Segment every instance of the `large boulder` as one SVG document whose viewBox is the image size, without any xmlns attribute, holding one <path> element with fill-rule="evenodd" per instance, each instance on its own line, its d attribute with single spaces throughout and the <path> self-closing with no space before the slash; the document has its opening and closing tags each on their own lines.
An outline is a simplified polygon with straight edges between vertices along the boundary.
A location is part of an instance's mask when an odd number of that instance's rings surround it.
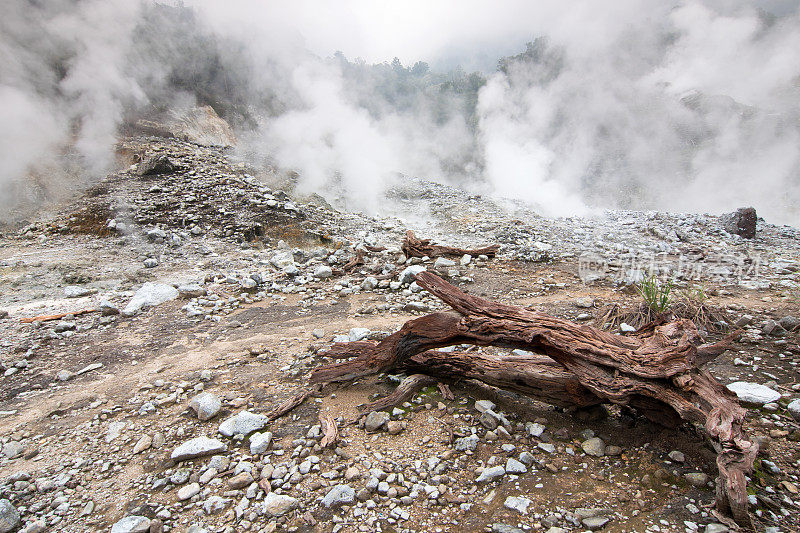
<svg viewBox="0 0 800 533">
<path fill-rule="evenodd" d="M 720 220 L 725 230 L 729 233 L 739 235 L 744 238 L 751 239 L 755 238 L 756 233 L 757 217 L 756 210 L 752 207 L 740 208 L 735 212 L 721 215 Z"/>
<path fill-rule="evenodd" d="M 237 139 L 231 127 L 225 120 L 221 118 L 211 106 L 192 107 L 179 112 L 172 111 L 168 117 L 162 117 L 158 120 L 138 120 L 134 127 L 145 134 L 169 138 L 176 138 L 207 146 L 220 146 L 227 147 L 237 144 Z"/>
<path fill-rule="evenodd" d="M 7 533 L 14 530 L 20 523 L 20 513 L 12 503 L 7 499 L 0 499 L 0 533 Z"/>
<path fill-rule="evenodd" d="M 176 299 L 179 295 L 179 291 L 171 285 L 160 283 L 147 282 L 143 284 L 141 288 L 137 290 L 133 297 L 122 311 L 122 314 L 126 316 L 132 316 L 143 309 L 159 305 L 168 301 Z"/>
<path fill-rule="evenodd" d="M 148 176 L 164 174 L 168 174 L 174 172 L 177 168 L 166 155 L 160 154 L 151 157 L 141 162 L 137 166 L 137 171 L 140 176 Z"/>
</svg>

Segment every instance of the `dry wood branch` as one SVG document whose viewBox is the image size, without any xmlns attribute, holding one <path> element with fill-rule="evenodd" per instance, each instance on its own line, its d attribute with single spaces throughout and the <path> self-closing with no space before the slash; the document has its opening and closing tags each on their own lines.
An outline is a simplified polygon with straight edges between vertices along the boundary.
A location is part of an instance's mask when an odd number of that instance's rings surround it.
<svg viewBox="0 0 800 533">
<path fill-rule="evenodd" d="M 472 378 L 558 405 L 586 405 L 609 402 L 634 406 L 651 419 L 674 424 L 678 419 L 702 424 L 718 451 L 717 509 L 731 515 L 739 525 L 750 527 L 745 476 L 752 468 L 759 447 L 743 432 L 744 410 L 733 395 L 698 365 L 722 350 L 729 339 L 717 345 L 700 345 L 700 336 L 692 322 L 685 320 L 649 325 L 634 336 L 623 337 L 541 313 L 499 303 L 469 295 L 431 273 L 423 272 L 416 277 L 418 284 L 447 303 L 458 313 L 434 313 L 408 322 L 397 332 L 376 343 L 357 343 L 350 350 L 345 346 L 336 347 L 336 356 L 348 353 L 356 358 L 315 369 L 310 380 L 319 383 L 341 381 L 397 368 L 452 379 L 460 377 Z M 523 349 L 540 355 L 508 356 L 491 356 L 479 353 L 442 353 L 432 349 L 465 343 Z"/>
<path fill-rule="evenodd" d="M 435 378 L 421 374 L 414 374 L 405 378 L 398 386 L 393 393 L 370 403 L 365 404 L 358 406 L 359 413 L 363 415 L 370 412 L 385 409 L 399 405 L 406 401 L 410 400 L 419 391 L 426 387 L 436 384 L 437 380 Z"/>
<path fill-rule="evenodd" d="M 59 320 L 68 316 L 77 316 L 81 315 L 96 312 L 100 310 L 94 309 L 85 309 L 68 313 L 64 313 L 48 315 L 41 315 L 32 317 L 22 318 L 20 321 L 23 323 L 30 323 L 38 321 L 48 321 Z"/>
<path fill-rule="evenodd" d="M 352 258 L 343 266 L 342 270 L 347 273 L 349 273 L 358 267 L 365 264 L 365 251 L 360 249 L 356 250 L 356 255 Z"/>
<path fill-rule="evenodd" d="M 320 421 L 323 431 L 323 437 L 320 443 L 321 448 L 332 447 L 338 442 L 339 437 L 337 425 L 334 419 L 331 415 L 320 417 Z"/>
<path fill-rule="evenodd" d="M 464 255 L 470 255 L 474 256 L 485 255 L 489 257 L 494 257 L 499 249 L 499 245 L 496 244 L 473 249 L 465 249 L 454 247 L 434 244 L 428 239 L 418 239 L 413 232 L 409 230 L 406 234 L 401 249 L 407 258 L 414 257 L 423 257 L 427 256 L 433 258 L 443 256 L 449 256 L 460 257 Z"/>
<path fill-rule="evenodd" d="M 309 395 L 309 392 L 300 392 L 291 397 L 268 414 L 269 419 L 272 421 L 286 414 L 303 403 Z"/>
<path fill-rule="evenodd" d="M 447 384 L 442 382 L 437 382 L 437 386 L 441 395 L 443 399 L 448 400 L 453 400 L 454 396 L 451 390 Z"/>
</svg>

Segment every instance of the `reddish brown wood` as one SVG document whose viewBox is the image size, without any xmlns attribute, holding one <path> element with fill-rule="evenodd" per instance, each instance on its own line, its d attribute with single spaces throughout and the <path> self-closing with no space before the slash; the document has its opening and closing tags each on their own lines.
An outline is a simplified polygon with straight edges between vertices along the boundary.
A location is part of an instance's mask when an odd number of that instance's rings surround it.
<svg viewBox="0 0 800 533">
<path fill-rule="evenodd" d="M 405 378 L 398 386 L 393 393 L 370 403 L 365 404 L 358 406 L 358 410 L 362 414 L 385 409 L 399 405 L 406 401 L 410 400 L 415 394 L 426 387 L 434 385 L 438 381 L 434 378 L 423 374 L 413 374 Z"/>
<path fill-rule="evenodd" d="M 319 445 L 323 448 L 330 447 L 334 447 L 337 442 L 338 442 L 339 436 L 337 424 L 331 415 L 326 415 L 328 416 L 320 417 L 320 421 L 323 432 L 323 437 Z"/>
<path fill-rule="evenodd" d="M 412 356 L 398 367 L 409 372 L 425 373 L 441 379 L 476 379 L 486 384 L 512 391 L 554 405 L 565 407 L 582 407 L 599 404 L 602 400 L 582 386 L 576 378 L 546 356 L 536 356 L 496 355 L 478 352 L 444 352 L 431 350 Z"/>
<path fill-rule="evenodd" d="M 437 382 L 437 386 L 441 395 L 443 399 L 448 400 L 454 400 L 454 396 L 451 390 L 447 384 L 442 382 Z"/>
<path fill-rule="evenodd" d="M 441 256 L 449 256 L 460 257 L 467 254 L 474 256 L 485 255 L 489 257 L 494 257 L 499 249 L 499 245 L 496 244 L 473 249 L 465 249 L 435 244 L 428 239 L 418 239 L 415 235 L 413 231 L 409 230 L 406 234 L 401 249 L 407 258 L 414 257 L 428 257 L 433 258 Z"/>
<path fill-rule="evenodd" d="M 96 312 L 100 310 L 94 309 L 85 309 L 67 313 L 63 313 L 48 315 L 41 315 L 32 317 L 28 317 L 20 319 L 20 322 L 25 323 L 30 323 L 38 321 L 47 321 L 58 320 L 71 315 L 76 316 Z"/>
<path fill-rule="evenodd" d="M 351 272 L 356 268 L 364 264 L 365 252 L 364 250 L 358 249 L 356 251 L 356 255 L 352 258 L 343 266 L 342 270 L 347 273 Z"/>
<path fill-rule="evenodd" d="M 286 414 L 301 404 L 306 400 L 310 393 L 305 391 L 296 394 L 277 407 L 266 416 L 272 421 Z"/>
<path fill-rule="evenodd" d="M 398 331 L 378 343 L 361 342 L 335 346 L 331 351 L 334 356 L 351 355 L 356 358 L 315 369 L 311 377 L 312 382 L 321 383 L 347 380 L 396 368 L 436 376 L 472 378 L 558 405 L 589 405 L 604 402 L 632 405 L 654 420 L 673 424 L 679 419 L 702 424 L 718 450 L 717 509 L 731 516 L 741 526 L 750 527 L 745 475 L 751 471 L 759 447 L 742 430 L 745 412 L 733 395 L 706 371 L 699 368 L 699 363 L 723 351 L 730 339 L 716 345 L 702 345 L 697 329 L 688 319 L 650 326 L 629 337 L 615 335 L 584 325 L 469 295 L 431 273 L 423 272 L 416 277 L 418 284 L 447 303 L 458 313 L 434 313 L 408 322 Z M 476 352 L 439 352 L 432 349 L 465 343 L 523 349 L 539 355 L 493 356 Z"/>
</svg>

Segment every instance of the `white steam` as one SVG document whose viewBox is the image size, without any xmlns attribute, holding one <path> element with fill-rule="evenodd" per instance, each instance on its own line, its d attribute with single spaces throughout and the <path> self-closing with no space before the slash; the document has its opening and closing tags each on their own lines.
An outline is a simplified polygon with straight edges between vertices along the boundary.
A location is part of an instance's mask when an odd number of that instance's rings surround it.
<svg viewBox="0 0 800 533">
<path fill-rule="evenodd" d="M 558 73 L 543 72 L 541 63 L 513 63 L 506 74 L 497 73 L 480 93 L 481 136 L 487 149 L 487 177 L 503 195 L 524 194 L 548 213 L 562 215 L 580 213 L 590 206 L 611 206 L 699 211 L 725 211 L 740 205 L 755 205 L 760 213 L 773 221 L 798 223 L 797 201 L 800 196 L 800 124 L 797 111 L 800 93 L 800 21 L 796 12 L 772 22 L 748 7 L 723 15 L 692 1 L 663 14 L 664 18 L 631 17 L 633 9 L 618 14 L 618 22 L 598 20 L 593 26 L 585 16 L 597 11 L 577 9 L 552 32 L 544 53 L 557 54 Z M 655 4 L 648 13 L 660 13 Z"/>
<path fill-rule="evenodd" d="M 78 181 L 87 182 L 102 176 L 111 166 L 117 131 L 126 105 L 142 98 L 142 92 L 124 72 L 123 56 L 128 52 L 130 34 L 137 17 L 137 3 L 123 0 L 96 0 L 77 2 L 57 0 L 47 3 L 13 2 L 5 6 L 0 29 L 0 61 L 5 66 L 0 72 L 0 206 L 6 219 L 9 209 L 21 203 L 36 202 L 51 193 L 68 188 L 76 164 L 85 171 L 85 176 Z"/>
<path fill-rule="evenodd" d="M 30 176 L 62 175 L 43 171 L 78 161 L 91 179 L 101 176 L 112 164 L 113 146 L 121 122 L 145 109 L 186 102 L 212 103 L 239 129 L 243 153 L 256 153 L 286 169 L 298 170 L 300 190 L 342 194 L 350 207 L 378 210 L 382 191 L 404 175 L 416 175 L 528 201 L 547 215 L 581 214 L 605 207 L 723 212 L 751 204 L 770 221 L 800 224 L 800 14 L 796 1 L 690 0 L 676 2 L 620 0 L 613 3 L 510 0 L 496 4 L 475 0 L 396 3 L 352 0 L 334 3 L 186 0 L 197 20 L 188 25 L 182 2 L 107 0 L 58 0 L 39 2 L 19 0 L 5 10 L 0 27 L 0 204 L 7 207 L 26 194 Z M 485 81 L 462 74 L 438 78 L 390 64 L 395 56 L 407 67 L 424 60 L 440 73 L 461 66 L 482 71 Z M 340 49 L 351 62 L 333 54 Z"/>
</svg>

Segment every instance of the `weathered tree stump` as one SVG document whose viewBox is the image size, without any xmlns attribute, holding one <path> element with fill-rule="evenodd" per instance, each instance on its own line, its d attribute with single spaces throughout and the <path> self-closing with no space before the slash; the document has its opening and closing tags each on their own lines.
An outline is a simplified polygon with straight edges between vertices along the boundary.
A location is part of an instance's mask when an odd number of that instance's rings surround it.
<svg viewBox="0 0 800 533">
<path fill-rule="evenodd" d="M 499 245 L 496 244 L 474 249 L 465 249 L 442 245 L 433 244 L 429 239 L 417 239 L 413 231 L 408 230 L 401 247 L 403 252 L 407 258 L 414 257 L 428 257 L 433 258 L 443 256 L 447 256 L 460 257 L 467 254 L 474 256 L 485 255 L 489 257 L 494 257 L 499 249 Z"/>
<path fill-rule="evenodd" d="M 632 336 L 619 336 L 585 325 L 469 295 L 430 272 L 417 274 L 417 283 L 452 307 L 458 313 L 435 313 L 409 321 L 398 331 L 377 343 L 367 342 L 336 344 L 327 355 L 354 358 L 318 368 L 311 374 L 311 381 L 317 383 L 339 382 L 394 369 L 449 380 L 460 378 L 474 379 L 552 404 L 568 407 L 593 405 L 607 402 L 632 406 L 656 422 L 672 426 L 679 420 L 702 425 L 716 448 L 718 472 L 716 498 L 718 511 L 731 516 L 739 526 L 750 527 L 745 475 L 751 471 L 759 447 L 742 429 L 745 414 L 736 397 L 699 365 L 725 350 L 730 339 L 714 345 L 701 345 L 697 329 L 688 319 L 653 325 Z M 520 348 L 534 354 L 500 356 L 469 352 L 441 352 L 434 349 L 461 344 Z M 428 381 L 417 375 L 407 388 Z"/>
</svg>

